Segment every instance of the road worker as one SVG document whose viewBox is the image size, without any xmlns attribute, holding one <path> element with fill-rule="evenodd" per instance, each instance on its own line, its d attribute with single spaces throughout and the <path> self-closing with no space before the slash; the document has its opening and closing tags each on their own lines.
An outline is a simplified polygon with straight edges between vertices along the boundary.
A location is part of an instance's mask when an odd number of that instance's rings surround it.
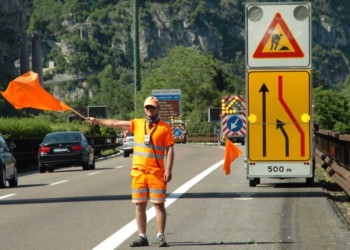
<svg viewBox="0 0 350 250">
<path fill-rule="evenodd" d="M 147 201 L 150 200 L 154 205 L 156 211 L 157 237 L 157 246 L 162 247 L 167 246 L 164 235 L 166 220 L 165 201 L 167 184 L 172 180 L 172 171 L 174 155 L 174 140 L 171 128 L 169 124 L 159 118 L 159 112 L 160 108 L 158 98 L 151 96 L 144 101 L 144 111 L 147 116 L 143 119 L 133 119 L 130 121 L 123 121 L 112 119 L 99 119 L 87 116 L 86 121 L 92 125 L 99 125 L 114 128 L 119 128 L 127 130 L 134 134 L 134 149 L 131 175 L 132 179 L 132 202 L 136 203 L 136 218 L 139 234 L 138 238 L 130 243 L 130 247 L 148 246 L 149 245 L 146 233 L 146 222 L 147 224 L 146 211 Z"/>
</svg>

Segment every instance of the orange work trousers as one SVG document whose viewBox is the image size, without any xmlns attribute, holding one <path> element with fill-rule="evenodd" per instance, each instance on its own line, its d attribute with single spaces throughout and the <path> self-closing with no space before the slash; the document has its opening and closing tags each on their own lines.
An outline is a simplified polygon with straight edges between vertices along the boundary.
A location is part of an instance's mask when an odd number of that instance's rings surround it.
<svg viewBox="0 0 350 250">
<path fill-rule="evenodd" d="M 158 171 L 151 173 L 145 170 L 133 169 L 131 173 L 132 181 L 132 202 L 137 203 L 147 202 L 149 200 L 154 203 L 164 203 L 166 200 L 166 188 L 167 186 L 164 180 L 164 174 L 162 171 Z"/>
</svg>

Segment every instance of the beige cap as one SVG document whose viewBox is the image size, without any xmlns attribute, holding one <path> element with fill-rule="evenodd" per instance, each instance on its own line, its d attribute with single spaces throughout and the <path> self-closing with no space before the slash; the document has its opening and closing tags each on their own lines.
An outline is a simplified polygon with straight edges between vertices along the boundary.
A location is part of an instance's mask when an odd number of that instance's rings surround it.
<svg viewBox="0 0 350 250">
<path fill-rule="evenodd" d="M 158 107 L 159 105 L 159 103 L 158 98 L 157 98 L 153 96 L 149 96 L 151 97 L 147 97 L 144 103 L 144 107 L 148 105 L 155 106 L 153 107 Z"/>
</svg>

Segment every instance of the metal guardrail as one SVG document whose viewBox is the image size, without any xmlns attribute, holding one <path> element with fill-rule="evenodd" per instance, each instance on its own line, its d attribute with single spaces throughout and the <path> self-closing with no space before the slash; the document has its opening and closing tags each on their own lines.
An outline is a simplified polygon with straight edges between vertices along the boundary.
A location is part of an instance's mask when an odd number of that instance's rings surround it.
<svg viewBox="0 0 350 250">
<path fill-rule="evenodd" d="M 350 195 L 350 172 L 344 168 L 340 166 L 335 162 L 328 156 L 324 154 L 321 151 L 317 150 L 315 155 L 316 161 L 322 163 L 322 167 L 326 170 L 327 174 L 344 190 L 349 197 Z"/>
<path fill-rule="evenodd" d="M 346 168 L 350 168 L 350 135 L 332 131 L 321 129 L 315 133 L 316 148 L 328 155 L 337 161 L 341 165 Z"/>
<path fill-rule="evenodd" d="M 326 170 L 327 174 L 341 187 L 348 196 L 350 196 L 350 173 L 349 169 L 350 165 L 350 135 L 332 131 L 324 130 L 320 129 L 319 131 L 315 132 L 316 150 L 315 155 L 316 161 L 322 163 L 322 167 Z"/>
<path fill-rule="evenodd" d="M 220 144 L 220 134 L 216 133 L 191 133 L 187 135 L 187 143 L 195 143 L 212 144 Z"/>
</svg>

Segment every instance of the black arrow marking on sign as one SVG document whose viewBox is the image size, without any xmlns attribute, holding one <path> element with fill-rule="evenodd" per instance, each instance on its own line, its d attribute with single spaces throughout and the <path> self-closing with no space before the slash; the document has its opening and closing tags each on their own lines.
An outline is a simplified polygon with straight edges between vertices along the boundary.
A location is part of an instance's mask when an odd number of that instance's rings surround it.
<svg viewBox="0 0 350 250">
<path fill-rule="evenodd" d="M 266 92 L 269 92 L 268 88 L 266 86 L 264 82 L 262 86 L 259 91 L 260 92 L 262 92 L 262 123 L 263 121 L 262 128 L 263 126 L 262 131 L 263 139 L 262 137 L 263 147 L 263 157 L 266 157 L 266 142 L 267 144 L 266 137 Z"/>
<path fill-rule="evenodd" d="M 289 157 L 289 138 L 284 128 L 284 125 L 287 125 L 281 121 L 277 119 L 276 120 L 276 129 L 280 129 L 285 138 L 285 151 L 286 157 Z"/>
</svg>

